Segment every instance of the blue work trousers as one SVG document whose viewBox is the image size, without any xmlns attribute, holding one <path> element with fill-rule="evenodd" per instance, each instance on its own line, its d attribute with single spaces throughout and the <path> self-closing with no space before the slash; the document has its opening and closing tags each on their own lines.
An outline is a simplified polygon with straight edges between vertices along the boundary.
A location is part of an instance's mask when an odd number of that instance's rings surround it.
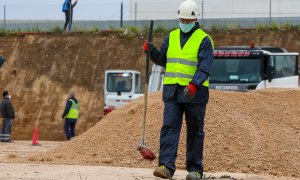
<svg viewBox="0 0 300 180">
<path fill-rule="evenodd" d="M 203 163 L 202 165 L 203 157 L 204 135 L 204 119 L 206 107 L 206 104 L 186 103 L 178 103 L 175 101 L 165 101 L 164 114 L 163 125 L 161 129 L 160 136 L 160 146 L 159 165 L 164 165 L 174 173 L 176 169 L 175 164 L 176 160 L 181 128 L 182 126 L 183 113 L 185 113 L 186 123 L 187 127 L 186 150 L 186 167 L 187 171 L 197 171 L 203 174 Z"/>
<path fill-rule="evenodd" d="M 77 120 L 78 119 L 67 119 L 69 118 L 65 119 L 64 130 L 66 136 L 69 141 L 72 137 L 76 136 L 75 135 L 75 128 Z"/>
<path fill-rule="evenodd" d="M 12 119 L 10 118 L 4 118 L 3 120 L 1 132 L 0 139 L 2 141 L 7 142 L 11 140 L 11 133 L 12 123 Z"/>
</svg>

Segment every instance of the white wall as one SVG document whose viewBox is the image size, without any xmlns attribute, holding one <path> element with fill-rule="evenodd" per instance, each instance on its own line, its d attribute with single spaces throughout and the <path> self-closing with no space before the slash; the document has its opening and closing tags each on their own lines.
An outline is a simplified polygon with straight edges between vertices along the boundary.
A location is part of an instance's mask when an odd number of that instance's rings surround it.
<svg viewBox="0 0 300 180">
<path fill-rule="evenodd" d="M 203 13 L 203 18 L 209 19 L 210 18 L 247 18 L 270 17 L 270 1 L 271 3 L 271 17 L 300 17 L 300 0 L 194 0 L 198 3 L 201 13 L 201 17 Z M 179 4 L 184 0 L 130 0 L 130 6 L 129 4 L 130 12 L 130 20 L 135 20 L 135 16 L 137 20 L 162 19 L 177 19 L 177 11 Z M 137 13 L 135 13 L 135 4 L 137 4 Z M 204 10 L 202 13 L 202 4 Z"/>
</svg>

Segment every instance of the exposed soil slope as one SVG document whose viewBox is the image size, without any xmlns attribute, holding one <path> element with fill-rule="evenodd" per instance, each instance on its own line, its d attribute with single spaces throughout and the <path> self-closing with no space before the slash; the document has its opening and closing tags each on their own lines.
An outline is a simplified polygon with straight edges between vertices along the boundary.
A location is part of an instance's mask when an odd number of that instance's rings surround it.
<svg viewBox="0 0 300 180">
<path fill-rule="evenodd" d="M 211 97 L 207 109 L 205 124 L 206 137 L 205 142 L 205 171 L 213 172 L 217 171 L 267 173 L 278 176 L 300 177 L 299 141 L 300 137 L 300 89 L 294 90 L 269 89 L 246 93 L 211 91 Z M 106 116 L 98 123 L 83 134 L 68 142 L 62 146 L 43 154 L 36 155 L 22 159 L 11 159 L 12 161 L 23 162 L 41 162 L 57 164 L 75 164 L 94 165 L 140 167 L 152 167 L 156 166 L 157 161 L 151 162 L 143 160 L 136 148 L 140 141 L 143 110 L 143 98 L 141 98 L 113 112 Z M 159 150 L 159 133 L 162 122 L 163 106 L 160 93 L 150 94 L 149 100 L 146 133 L 146 142 L 158 156 Z M 184 169 L 185 165 L 185 142 L 186 132 L 185 125 L 183 125 L 178 154 L 177 165 L 179 169 Z"/>
<path fill-rule="evenodd" d="M 14 122 L 13 127 L 13 138 L 23 140 L 31 139 L 33 129 L 37 123 L 39 130 L 39 139 L 44 140 L 64 140 L 63 129 L 63 121 L 60 117 L 63 111 L 68 92 L 73 91 L 76 93 L 80 103 L 80 116 L 77 128 L 77 134 L 81 134 L 100 120 L 103 115 L 103 75 L 105 70 L 110 69 L 132 69 L 140 71 L 144 73 L 144 63 L 145 56 L 142 49 L 142 45 L 145 40 L 145 34 L 132 36 L 109 32 L 102 32 L 98 34 L 81 33 L 63 34 L 48 34 L 17 36 L 0 36 L 0 54 L 6 57 L 7 61 L 0 69 L 0 91 L 6 89 L 10 91 L 12 95 L 12 100 L 17 112 L 17 117 Z M 299 31 L 263 31 L 257 32 L 254 30 L 238 30 L 230 32 L 209 32 L 215 42 L 215 46 L 230 45 L 248 45 L 252 40 L 257 45 L 271 45 L 284 47 L 290 51 L 300 52 L 300 35 Z M 156 34 L 154 40 L 155 44 L 158 48 L 165 35 L 160 34 Z"/>
</svg>

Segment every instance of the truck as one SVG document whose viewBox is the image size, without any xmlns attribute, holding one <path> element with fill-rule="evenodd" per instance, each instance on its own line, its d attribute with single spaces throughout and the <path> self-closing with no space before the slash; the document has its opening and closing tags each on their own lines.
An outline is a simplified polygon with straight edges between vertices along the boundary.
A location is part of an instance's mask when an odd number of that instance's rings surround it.
<svg viewBox="0 0 300 180">
<path fill-rule="evenodd" d="M 228 46 L 215 48 L 214 53 L 214 58 L 209 78 L 210 83 L 209 88 L 212 89 L 230 91 L 238 91 L 242 92 L 273 87 L 280 88 L 298 88 L 300 84 L 298 65 L 298 59 L 299 53 L 289 52 L 285 49 L 280 47 L 266 46 L 259 46 L 255 47 L 252 43 L 250 46 Z M 105 72 L 105 82 L 104 95 L 105 99 L 104 114 L 105 114 L 143 95 L 142 92 L 141 73 L 133 70 L 110 70 Z M 162 90 L 164 73 L 164 68 L 153 64 L 149 81 L 148 92 L 153 92 Z"/>
<path fill-rule="evenodd" d="M 104 115 L 108 114 L 108 113 L 117 108 L 143 95 L 142 92 L 142 88 L 141 73 L 137 71 L 133 70 L 109 70 L 105 71 L 105 76 L 104 97 Z"/>
<path fill-rule="evenodd" d="M 210 86 L 211 89 L 234 91 L 239 91 L 243 92 L 257 89 L 261 89 L 273 87 L 280 88 L 295 88 L 299 87 L 298 64 L 298 59 L 299 53 L 295 53 L 289 52 L 285 49 L 280 47 L 262 46 L 254 47 L 253 44 L 250 46 L 237 46 L 219 47 L 214 50 L 214 59 L 209 78 Z"/>
</svg>

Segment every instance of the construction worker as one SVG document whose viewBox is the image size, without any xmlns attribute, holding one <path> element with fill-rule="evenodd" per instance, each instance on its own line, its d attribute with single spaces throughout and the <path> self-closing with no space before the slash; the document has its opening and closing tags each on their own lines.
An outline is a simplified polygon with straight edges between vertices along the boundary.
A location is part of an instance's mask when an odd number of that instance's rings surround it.
<svg viewBox="0 0 300 180">
<path fill-rule="evenodd" d="M 75 127 L 77 122 L 78 116 L 78 110 L 79 108 L 78 101 L 75 97 L 75 95 L 72 91 L 69 95 L 69 96 L 66 103 L 65 109 L 62 115 L 62 118 L 65 119 L 64 130 L 66 137 L 69 140 L 73 137 L 75 136 Z"/>
<path fill-rule="evenodd" d="M 152 43 L 144 42 L 144 52 L 150 51 L 150 58 L 156 64 L 165 68 L 163 91 L 164 110 L 163 123 L 160 133 L 160 143 L 159 166 L 154 170 L 153 175 L 158 177 L 171 179 L 176 169 L 175 164 L 176 160 L 183 115 L 184 112 L 187 127 L 186 150 L 186 168 L 188 172 L 185 180 L 197 180 L 202 178 L 203 174 L 204 119 L 206 107 L 209 97 L 209 92 L 208 88 L 209 84 L 208 77 L 212 66 L 213 56 L 213 42 L 210 36 L 200 29 L 197 19 L 199 15 L 199 10 L 197 4 L 191 0 L 185 0 L 180 5 L 178 10 L 179 28 L 169 33 L 161 46 L 160 50 L 156 49 Z"/>
<path fill-rule="evenodd" d="M 1 142 L 13 142 L 11 138 L 11 135 L 12 121 L 15 117 L 15 112 L 13 107 L 10 101 L 11 97 L 11 96 L 8 91 L 3 91 L 3 100 L 0 105 L 0 112 L 1 116 L 3 119 L 2 128 L 0 136 Z"/>
<path fill-rule="evenodd" d="M 5 58 L 4 57 L 0 55 L 0 68 L 1 68 L 5 61 Z"/>
</svg>

